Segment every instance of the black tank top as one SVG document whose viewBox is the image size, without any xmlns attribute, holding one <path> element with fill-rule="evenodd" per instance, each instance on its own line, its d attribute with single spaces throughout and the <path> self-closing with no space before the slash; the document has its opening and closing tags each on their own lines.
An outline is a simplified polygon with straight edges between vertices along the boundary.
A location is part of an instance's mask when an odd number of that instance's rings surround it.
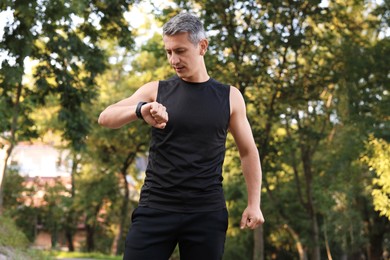
<svg viewBox="0 0 390 260">
<path fill-rule="evenodd" d="M 205 83 L 195 83 L 187 82 L 176 76 L 170 79 L 159 82 L 157 98 L 157 102 L 166 106 L 169 118 L 167 125 L 164 129 L 152 128 L 152 135 L 145 181 L 141 191 L 140 205 L 153 208 L 177 212 L 197 212 L 218 210 L 225 207 L 225 201 L 222 186 L 222 168 L 226 150 L 225 146 L 230 116 L 230 104 L 229 100 L 230 86 L 222 84 L 211 78 Z"/>
</svg>

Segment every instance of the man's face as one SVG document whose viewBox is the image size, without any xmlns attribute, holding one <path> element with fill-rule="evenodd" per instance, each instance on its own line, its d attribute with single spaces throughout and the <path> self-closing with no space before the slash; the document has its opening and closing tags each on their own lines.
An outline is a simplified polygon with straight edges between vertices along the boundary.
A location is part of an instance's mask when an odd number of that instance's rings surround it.
<svg viewBox="0 0 390 260">
<path fill-rule="evenodd" d="M 207 46 L 207 40 L 202 40 L 196 47 L 188 38 L 188 33 L 180 33 L 175 35 L 170 36 L 166 35 L 163 38 L 165 48 L 167 55 L 168 60 L 170 64 L 175 70 L 179 77 L 185 80 L 191 81 L 196 80 L 197 74 L 203 65 L 203 56 L 206 50 Z"/>
</svg>

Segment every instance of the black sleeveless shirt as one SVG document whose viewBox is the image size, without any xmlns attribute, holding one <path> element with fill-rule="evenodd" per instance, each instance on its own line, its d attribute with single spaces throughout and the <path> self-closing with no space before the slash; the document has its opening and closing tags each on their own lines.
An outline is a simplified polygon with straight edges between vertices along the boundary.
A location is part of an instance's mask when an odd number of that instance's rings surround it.
<svg viewBox="0 0 390 260">
<path fill-rule="evenodd" d="M 225 145 L 230 115 L 230 104 L 229 100 L 230 86 L 222 84 L 211 78 L 207 82 L 201 83 L 186 82 L 177 76 L 164 81 L 159 81 L 157 101 L 166 107 L 169 119 L 164 129 L 152 128 L 152 135 L 145 181 L 141 191 L 140 206 L 176 212 L 198 212 L 219 210 L 226 207 L 222 186 L 222 167 L 225 155 Z"/>
</svg>

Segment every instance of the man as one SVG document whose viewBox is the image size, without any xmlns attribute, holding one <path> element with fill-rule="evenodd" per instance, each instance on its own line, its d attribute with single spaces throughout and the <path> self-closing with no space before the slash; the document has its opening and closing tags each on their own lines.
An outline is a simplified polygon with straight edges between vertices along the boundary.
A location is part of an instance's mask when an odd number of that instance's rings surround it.
<svg viewBox="0 0 390 260">
<path fill-rule="evenodd" d="M 99 124 L 111 128 L 118 128 L 138 119 L 142 119 L 152 127 L 152 136 L 145 181 L 141 191 L 140 201 L 132 216 L 132 225 L 127 236 L 124 259 L 139 260 L 167 260 L 178 243 L 181 259 L 214 260 L 222 258 L 228 222 L 228 218 L 222 186 L 222 166 L 225 154 L 226 135 L 229 130 L 234 138 L 239 151 L 248 194 L 248 204 L 242 215 L 241 228 L 255 228 L 264 222 L 260 207 L 261 170 L 259 156 L 247 118 L 244 100 L 240 92 L 235 87 L 219 83 L 208 75 L 204 60 L 208 45 L 203 26 L 198 18 L 188 13 L 181 13 L 166 23 L 163 28 L 163 40 L 168 60 L 178 76 L 166 80 L 150 82 L 139 88 L 132 96 L 106 108 L 99 117 Z"/>
</svg>

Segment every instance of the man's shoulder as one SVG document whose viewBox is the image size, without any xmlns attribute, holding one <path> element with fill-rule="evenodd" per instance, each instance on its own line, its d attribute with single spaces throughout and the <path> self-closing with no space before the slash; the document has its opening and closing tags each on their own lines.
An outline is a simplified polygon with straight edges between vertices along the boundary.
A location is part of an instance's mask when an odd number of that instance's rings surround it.
<svg viewBox="0 0 390 260">
<path fill-rule="evenodd" d="M 210 79 L 211 84 L 214 84 L 212 85 L 217 86 L 225 89 L 226 90 L 230 90 L 231 85 L 224 83 L 221 82 L 213 78 Z"/>
</svg>

